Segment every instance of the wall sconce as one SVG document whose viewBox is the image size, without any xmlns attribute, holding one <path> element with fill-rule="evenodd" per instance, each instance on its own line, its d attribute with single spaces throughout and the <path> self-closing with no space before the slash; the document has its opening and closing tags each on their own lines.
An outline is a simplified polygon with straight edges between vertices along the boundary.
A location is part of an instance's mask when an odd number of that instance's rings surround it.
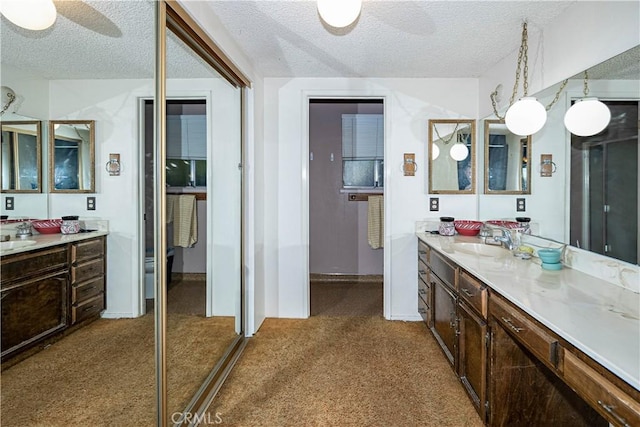
<svg viewBox="0 0 640 427">
<path fill-rule="evenodd" d="M 611 112 L 607 106 L 594 97 L 588 97 L 588 75 L 586 70 L 584 73 L 584 98 L 575 101 L 565 114 L 564 119 L 565 127 L 573 134 L 579 136 L 591 136 L 602 132 L 609 124 L 611 117 Z"/>
<path fill-rule="evenodd" d="M 10 21 L 16 25 L 29 30 L 43 30 L 48 28 L 55 22 L 57 13 L 53 0 L 2 0 L 0 3 L 0 13 L 6 17 Z"/>
<path fill-rule="evenodd" d="M 1 86 L 0 91 L 0 100 L 1 106 L 0 111 L 0 115 L 3 115 L 9 107 L 16 99 L 16 95 L 14 91 L 10 88 L 6 86 Z"/>
<path fill-rule="evenodd" d="M 504 117 L 500 116 L 497 111 L 497 106 L 498 88 L 491 93 L 490 96 L 492 102 L 494 113 L 499 119 L 504 120 L 507 127 L 512 133 L 521 136 L 529 136 L 539 131 L 545 124 L 547 117 L 547 111 L 558 101 L 558 96 L 567 84 L 568 79 L 562 83 L 555 98 L 549 105 L 545 107 L 534 97 L 528 96 L 528 41 L 527 22 L 525 21 L 522 28 L 522 38 L 518 56 L 515 82 L 507 111 Z M 517 94 L 521 72 L 523 77 L 523 97 L 514 103 Z"/>
<path fill-rule="evenodd" d="M 343 28 L 353 23 L 358 17 L 360 13 L 362 5 L 362 0 L 317 0 L 317 6 L 318 12 L 323 21 L 329 25 L 336 28 Z"/>
</svg>

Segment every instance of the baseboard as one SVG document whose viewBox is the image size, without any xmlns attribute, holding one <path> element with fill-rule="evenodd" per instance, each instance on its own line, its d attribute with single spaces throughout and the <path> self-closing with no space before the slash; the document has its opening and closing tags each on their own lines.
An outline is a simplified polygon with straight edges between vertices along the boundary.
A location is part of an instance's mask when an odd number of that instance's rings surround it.
<svg viewBox="0 0 640 427">
<path fill-rule="evenodd" d="M 112 312 L 106 311 L 101 314 L 101 318 L 111 319 L 128 318 L 135 318 L 139 316 L 134 316 L 132 312 Z"/>
<path fill-rule="evenodd" d="M 188 281 L 193 281 L 200 280 L 205 281 L 206 279 L 206 273 L 189 273 L 177 272 L 173 272 L 171 276 L 172 281 L 179 281 L 183 280 Z"/>
<path fill-rule="evenodd" d="M 417 321 L 424 322 L 424 320 L 419 314 L 417 315 L 394 315 L 389 318 L 389 320 L 394 321 L 408 321 L 415 322 Z"/>
<path fill-rule="evenodd" d="M 383 283 L 383 275 L 357 275 L 337 273 L 330 273 L 326 274 L 320 273 L 310 273 L 310 282 L 348 282 L 371 283 Z"/>
</svg>

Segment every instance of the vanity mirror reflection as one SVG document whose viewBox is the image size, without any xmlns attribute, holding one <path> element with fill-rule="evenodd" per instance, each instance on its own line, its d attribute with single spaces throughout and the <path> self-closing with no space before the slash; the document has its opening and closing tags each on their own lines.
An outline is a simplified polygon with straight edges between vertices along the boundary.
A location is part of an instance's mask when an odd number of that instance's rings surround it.
<svg viewBox="0 0 640 427">
<path fill-rule="evenodd" d="M 531 135 L 524 137 L 513 134 L 506 126 L 503 120 L 484 120 L 484 157 L 485 161 L 484 176 L 484 194 L 531 194 L 531 168 L 528 166 L 532 148 Z"/>
<path fill-rule="evenodd" d="M 429 164 L 429 194 L 475 194 L 475 120 L 447 119 L 431 119 L 429 123 L 428 142 Z"/>
<path fill-rule="evenodd" d="M 54 193 L 95 193 L 95 122 L 91 120 L 74 120 L 72 121 L 49 121 L 49 192 Z"/>
<path fill-rule="evenodd" d="M 41 158 L 41 121 L 3 121 L 1 127 L 1 149 L 0 153 L 1 163 L 1 191 L 8 193 L 42 193 Z"/>
</svg>

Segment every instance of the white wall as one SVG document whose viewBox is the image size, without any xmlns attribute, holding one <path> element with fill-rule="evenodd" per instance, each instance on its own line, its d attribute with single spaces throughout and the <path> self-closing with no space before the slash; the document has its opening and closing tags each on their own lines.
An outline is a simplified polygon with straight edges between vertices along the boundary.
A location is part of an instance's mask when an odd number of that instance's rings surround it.
<svg viewBox="0 0 640 427">
<path fill-rule="evenodd" d="M 58 120 L 89 119 L 95 120 L 95 134 L 96 194 L 49 194 L 49 217 L 55 218 L 64 215 L 76 214 L 83 218 L 97 218 L 109 221 L 109 234 L 107 240 L 107 308 L 104 317 L 133 317 L 139 315 L 139 281 L 140 271 L 138 231 L 139 220 L 139 144 L 144 144 L 139 139 L 139 121 L 138 102 L 140 97 L 152 97 L 155 89 L 152 80 L 59 80 L 49 82 L 49 118 Z M 110 153 L 121 153 L 121 176 L 109 176 L 104 167 Z M 96 211 L 86 211 L 86 196 L 96 196 Z"/>
<path fill-rule="evenodd" d="M 477 83 L 475 79 L 300 79 L 265 79 L 264 142 L 264 169 L 255 180 L 264 182 L 265 253 L 267 258 L 264 275 L 267 302 L 265 315 L 279 317 L 308 317 L 308 220 L 307 207 L 308 129 L 307 104 L 309 96 L 352 97 L 385 97 L 385 284 L 386 296 L 385 317 L 392 319 L 418 319 L 417 302 L 415 222 L 428 216 L 427 174 L 426 165 L 427 122 L 431 118 L 476 118 Z M 475 218 L 477 214 L 477 195 L 459 197 L 441 197 L 441 212 L 460 217 Z M 419 169 L 415 177 L 403 177 L 401 168 L 405 151 L 415 153 Z"/>
</svg>

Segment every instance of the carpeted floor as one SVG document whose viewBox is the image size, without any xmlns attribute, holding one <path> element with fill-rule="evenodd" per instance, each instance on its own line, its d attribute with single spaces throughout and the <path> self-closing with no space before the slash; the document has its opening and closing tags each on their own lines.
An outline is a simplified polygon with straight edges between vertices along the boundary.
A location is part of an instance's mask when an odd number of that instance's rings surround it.
<svg viewBox="0 0 640 427">
<path fill-rule="evenodd" d="M 474 427 L 483 425 L 462 387 L 426 326 L 421 322 L 386 321 L 382 316 L 382 282 L 328 282 L 314 281 L 311 285 L 311 311 L 313 316 L 308 319 L 267 319 L 254 337 L 250 339 L 242 355 L 211 405 L 206 419 L 220 421 L 223 425 L 253 427 L 262 426 L 395 426 Z"/>
<path fill-rule="evenodd" d="M 100 319 L 73 333 L 42 351 L 2 372 L 0 379 L 0 423 L 3 427 L 18 426 L 66 427 L 71 426 L 155 426 L 155 389 L 154 328 L 153 313 L 135 319 Z M 206 317 L 184 314 L 189 304 L 180 303 L 173 307 L 172 303 L 181 292 L 177 286 L 169 292 L 169 317 L 167 325 L 168 369 L 167 375 L 170 411 L 183 409 L 235 337 L 235 322 L 233 317 Z"/>
</svg>

